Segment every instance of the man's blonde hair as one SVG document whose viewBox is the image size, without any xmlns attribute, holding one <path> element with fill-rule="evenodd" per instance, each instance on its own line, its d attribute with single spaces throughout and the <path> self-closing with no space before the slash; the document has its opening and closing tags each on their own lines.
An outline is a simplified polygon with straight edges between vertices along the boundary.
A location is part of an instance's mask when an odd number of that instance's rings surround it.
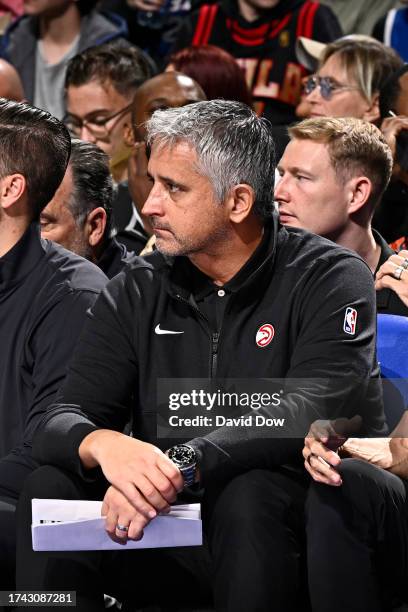
<svg viewBox="0 0 408 612">
<path fill-rule="evenodd" d="M 308 140 L 318 142 L 327 145 L 329 156 L 334 170 L 339 179 L 344 182 L 355 176 L 365 176 L 372 182 L 372 190 L 370 202 L 374 207 L 380 199 L 390 180 L 393 163 L 392 153 L 381 132 L 376 126 L 364 120 L 353 118 L 340 118 L 318 117 L 305 120 L 289 128 L 289 135 L 291 139 Z"/>
</svg>

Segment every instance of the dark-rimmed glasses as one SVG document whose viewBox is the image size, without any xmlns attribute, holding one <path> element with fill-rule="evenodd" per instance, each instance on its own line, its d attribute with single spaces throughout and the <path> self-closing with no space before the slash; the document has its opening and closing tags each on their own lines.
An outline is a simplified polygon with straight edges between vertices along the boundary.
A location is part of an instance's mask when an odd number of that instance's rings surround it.
<svg viewBox="0 0 408 612">
<path fill-rule="evenodd" d="M 96 138 L 103 138 L 109 135 L 109 130 L 107 126 L 108 122 L 130 111 L 133 103 L 130 104 L 116 112 L 106 117 L 99 118 L 97 116 L 89 119 L 87 118 L 82 119 L 74 115 L 67 113 L 64 118 L 63 121 L 70 133 L 75 136 L 79 136 L 84 126 L 86 126 L 90 133 Z"/>
<path fill-rule="evenodd" d="M 318 87 L 319 87 L 321 96 L 325 100 L 330 100 L 334 93 L 341 91 L 350 90 L 356 90 L 360 89 L 356 86 L 351 86 L 343 85 L 335 83 L 331 77 L 321 77 L 317 75 L 312 75 L 314 76 L 310 76 L 306 82 L 304 89 L 305 94 L 308 95 Z"/>
</svg>

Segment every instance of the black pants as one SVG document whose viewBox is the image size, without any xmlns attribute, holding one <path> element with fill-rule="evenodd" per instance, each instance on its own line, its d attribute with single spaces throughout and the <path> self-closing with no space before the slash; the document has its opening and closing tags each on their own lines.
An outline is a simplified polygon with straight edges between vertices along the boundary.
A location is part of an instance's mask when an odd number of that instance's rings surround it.
<svg viewBox="0 0 408 612">
<path fill-rule="evenodd" d="M 407 598 L 408 590 L 408 511 L 407 482 L 381 469 L 359 460 L 347 459 L 342 462 L 341 472 L 343 485 L 338 488 L 316 483 L 311 486 L 306 504 L 307 544 L 307 555 L 310 595 L 313 612 L 375 612 L 391 610 Z"/>
<path fill-rule="evenodd" d="M 15 455 L 10 455 L 0 460 L 0 590 L 15 590 L 15 558 L 16 536 L 16 516 L 15 518 L 16 507 L 19 495 L 28 476 L 35 469 L 35 465 L 30 457 Z"/>
<path fill-rule="evenodd" d="M 308 610 L 308 604 L 300 590 L 302 573 L 302 551 L 304 547 L 303 508 L 307 481 L 289 473 L 254 470 L 235 478 L 220 490 L 206 493 L 203 502 L 205 532 L 208 546 L 187 548 L 108 552 L 53 553 L 33 552 L 31 545 L 31 498 L 100 499 L 103 494 L 95 485 L 86 484 L 68 473 L 53 467 L 43 466 L 29 477 L 18 505 L 17 589 L 77 590 L 77 610 L 91 612 L 103 609 L 102 593 L 107 593 L 123 601 L 131 599 L 135 607 L 150 604 L 193 604 L 214 598 L 216 609 L 234 612 L 284 612 Z"/>
</svg>

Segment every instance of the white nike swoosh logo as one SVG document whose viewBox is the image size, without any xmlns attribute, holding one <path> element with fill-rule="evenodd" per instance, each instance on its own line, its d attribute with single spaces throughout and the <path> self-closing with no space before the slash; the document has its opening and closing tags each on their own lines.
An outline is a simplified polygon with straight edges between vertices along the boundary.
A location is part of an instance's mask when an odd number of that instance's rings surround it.
<svg viewBox="0 0 408 612">
<path fill-rule="evenodd" d="M 154 332 L 158 335 L 171 334 L 169 335 L 178 334 L 182 334 L 185 332 L 183 331 L 175 331 L 160 329 L 160 324 L 158 324 L 155 328 Z"/>
</svg>

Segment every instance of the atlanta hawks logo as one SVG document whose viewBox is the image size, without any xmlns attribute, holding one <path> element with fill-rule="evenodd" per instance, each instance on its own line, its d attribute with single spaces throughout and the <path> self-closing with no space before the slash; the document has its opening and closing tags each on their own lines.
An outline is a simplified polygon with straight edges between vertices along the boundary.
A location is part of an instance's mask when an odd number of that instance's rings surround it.
<svg viewBox="0 0 408 612">
<path fill-rule="evenodd" d="M 261 348 L 267 347 L 272 340 L 274 336 L 275 332 L 273 325 L 267 323 L 262 325 L 261 325 L 256 334 L 256 344 Z"/>
</svg>

